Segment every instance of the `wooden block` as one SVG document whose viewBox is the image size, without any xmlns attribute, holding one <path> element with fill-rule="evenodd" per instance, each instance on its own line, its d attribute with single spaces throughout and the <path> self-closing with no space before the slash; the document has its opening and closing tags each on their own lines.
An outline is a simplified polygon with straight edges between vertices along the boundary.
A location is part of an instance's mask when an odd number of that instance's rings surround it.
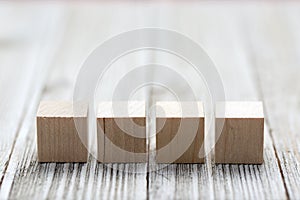
<svg viewBox="0 0 300 200">
<path fill-rule="evenodd" d="M 97 130 L 98 140 L 98 161 L 106 163 L 122 163 L 145 162 L 148 160 L 146 155 L 147 151 L 146 144 L 146 123 L 145 106 L 145 102 L 135 101 L 129 102 L 101 102 L 98 107 L 97 122 L 98 126 Z"/>
<path fill-rule="evenodd" d="M 216 130 L 219 130 L 220 136 L 216 134 L 215 159 L 215 163 L 234 164 L 259 164 L 263 163 L 263 155 L 264 133 L 264 119 L 263 106 L 261 102 L 221 102 L 216 104 Z M 223 123 L 225 125 L 222 127 Z"/>
<path fill-rule="evenodd" d="M 156 163 L 204 163 L 204 145 L 202 153 L 200 150 L 204 142 L 204 113 L 203 104 L 200 102 L 166 102 L 157 102 L 156 107 Z"/>
<path fill-rule="evenodd" d="M 39 162 L 87 162 L 88 153 L 86 148 L 84 144 L 87 140 L 87 135 L 88 131 L 87 127 L 87 123 L 88 105 L 83 103 L 76 104 L 75 115 L 73 111 L 73 106 L 71 102 L 41 102 L 38 110 L 37 117 L 37 135 L 38 157 Z M 77 130 L 81 133 L 87 133 L 81 139 L 79 136 Z M 74 118 L 76 121 L 77 126 L 75 127 Z"/>
</svg>

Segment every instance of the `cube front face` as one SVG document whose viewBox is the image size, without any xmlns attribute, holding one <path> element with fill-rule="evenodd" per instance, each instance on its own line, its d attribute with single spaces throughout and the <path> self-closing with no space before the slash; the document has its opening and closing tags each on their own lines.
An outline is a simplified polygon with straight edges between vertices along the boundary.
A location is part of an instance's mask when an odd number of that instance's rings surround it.
<svg viewBox="0 0 300 200">
<path fill-rule="evenodd" d="M 230 105 L 225 109 L 227 113 L 230 113 L 230 117 L 222 117 L 216 118 L 216 130 L 221 130 L 220 135 L 216 132 L 215 138 L 216 142 L 215 149 L 215 163 L 224 164 L 259 164 L 263 163 L 264 130 L 264 120 L 263 116 L 262 105 L 258 106 L 259 104 L 256 102 L 252 103 L 235 103 L 238 105 L 236 107 L 234 103 L 230 103 Z M 236 117 L 231 114 L 242 109 L 244 109 L 239 113 L 243 113 L 243 117 Z M 247 114 L 247 107 L 252 109 L 249 110 L 249 114 Z M 235 111 L 235 112 L 231 112 L 230 109 Z"/>
<path fill-rule="evenodd" d="M 147 156 L 145 155 L 147 151 L 146 144 L 146 132 L 144 132 L 145 128 L 146 120 L 145 118 L 119 118 L 117 119 L 111 118 L 104 119 L 104 141 L 104 149 L 100 147 L 101 141 L 98 146 L 98 150 L 103 149 L 101 150 L 105 152 L 98 151 L 98 155 L 103 155 L 103 163 L 132 163 L 147 162 Z M 99 139 L 99 133 L 98 136 Z"/>
<path fill-rule="evenodd" d="M 131 110 L 130 112 L 132 116 L 125 116 L 124 113 L 126 112 L 118 110 L 123 114 L 113 113 L 107 110 L 111 109 L 112 105 L 105 103 L 101 103 L 99 107 L 97 123 L 98 161 L 105 163 L 142 163 L 147 162 L 146 128 L 145 106 L 144 102 L 132 102 L 128 105 L 121 102 L 115 102 L 114 106 L 118 107 L 127 108 L 129 106 Z M 145 109 L 142 112 L 141 109 Z"/>
<path fill-rule="evenodd" d="M 204 118 L 157 118 L 156 121 L 157 128 L 156 141 L 156 162 L 159 163 L 204 163 L 204 152 L 200 152 L 201 148 L 204 143 Z M 204 145 L 202 149 L 204 150 Z M 164 150 L 161 149 L 164 148 Z"/>
<path fill-rule="evenodd" d="M 45 117 L 37 117 L 37 126 L 38 154 L 38 158 L 39 162 L 86 162 L 87 160 L 88 154 L 87 150 L 77 132 L 73 118 L 57 118 L 53 117 L 49 118 Z M 75 120 L 77 120 L 80 125 L 76 128 L 82 129 L 79 131 L 87 133 L 87 123 L 86 118 L 79 118 Z"/>
<path fill-rule="evenodd" d="M 203 104 L 200 102 L 158 102 L 156 106 L 156 153 L 156 163 L 204 163 L 204 117 Z M 201 153 L 201 146 L 203 151 Z"/>
<path fill-rule="evenodd" d="M 37 116 L 37 128 L 38 158 L 39 162 L 86 162 L 88 157 L 88 152 L 84 144 L 87 144 L 87 136 L 88 132 L 87 119 L 87 106 L 79 106 L 78 112 L 75 116 L 72 112 L 72 104 L 68 103 L 59 103 L 43 102 L 40 106 Z M 223 110 L 216 116 L 216 130 L 221 130 L 220 136 L 216 135 L 215 158 L 215 163 L 234 164 L 259 164 L 263 163 L 264 130 L 264 117 L 261 103 L 230 102 L 222 105 L 227 105 Z M 166 112 L 156 116 L 156 153 L 156 163 L 203 163 L 205 159 L 200 156 L 204 155 L 204 114 L 202 104 L 198 102 L 200 112 L 194 113 L 194 107 L 187 103 L 183 104 L 187 111 L 183 116 L 179 116 L 178 111 L 178 105 L 168 102 L 164 102 L 159 104 Z M 120 115 L 112 116 L 110 108 L 106 103 L 101 105 L 106 109 L 97 117 L 98 143 L 98 160 L 105 163 L 116 163 L 147 162 L 146 128 L 145 103 L 131 103 L 129 107 L 130 115 L 126 117 L 123 109 Z M 123 104 L 119 104 L 119 108 L 125 108 Z M 199 152 L 202 146 L 203 152 Z M 77 135 L 79 130 L 81 136 Z"/>
</svg>

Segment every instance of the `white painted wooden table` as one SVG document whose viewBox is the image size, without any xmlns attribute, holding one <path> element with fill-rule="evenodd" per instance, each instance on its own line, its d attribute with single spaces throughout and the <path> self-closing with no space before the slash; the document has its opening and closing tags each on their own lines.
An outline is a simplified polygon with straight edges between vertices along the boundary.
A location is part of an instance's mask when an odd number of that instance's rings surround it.
<svg viewBox="0 0 300 200">
<path fill-rule="evenodd" d="M 72 4 L 47 3 L 19 3 L 0 2 L 0 199 L 51 199 L 55 198 L 82 199 L 239 199 L 300 199 L 300 58 L 300 3 L 240 3 L 236 2 L 212 3 L 166 3 L 158 4 L 142 2 L 119 3 L 78 3 Z M 265 151 L 264 155 L 265 163 L 261 165 L 212 165 L 210 156 L 204 165 L 172 165 L 159 171 L 146 174 L 147 164 L 115 164 L 120 171 L 98 164 L 92 157 L 87 164 L 37 164 L 35 127 L 34 122 L 38 104 L 41 99 L 64 100 L 72 99 L 73 88 L 78 71 L 82 63 L 95 47 L 110 37 L 124 31 L 142 27 L 160 27 L 175 30 L 188 36 L 203 46 L 216 64 L 224 82 L 227 100 L 263 100 L 266 114 Z M 132 172 L 141 171 L 146 173 L 135 173 L 122 172 L 123 168 Z"/>
</svg>

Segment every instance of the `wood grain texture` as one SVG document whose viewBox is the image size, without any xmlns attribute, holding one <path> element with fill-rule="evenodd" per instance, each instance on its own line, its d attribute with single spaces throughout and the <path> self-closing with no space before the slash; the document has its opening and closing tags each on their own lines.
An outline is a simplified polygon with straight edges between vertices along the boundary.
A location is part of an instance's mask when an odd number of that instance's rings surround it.
<svg viewBox="0 0 300 200">
<path fill-rule="evenodd" d="M 262 102 L 218 102 L 216 106 L 216 127 L 215 131 L 220 131 L 220 135 L 216 132 L 215 138 L 216 142 L 215 149 L 215 163 L 232 164 L 263 164 L 264 134 L 264 118 L 263 107 Z"/>
<path fill-rule="evenodd" d="M 178 102 L 164 101 L 160 101 L 156 103 L 156 152 L 157 150 L 156 159 L 157 163 L 204 163 L 204 152 L 199 152 L 203 144 L 204 146 L 204 110 L 202 102 Z"/>
<path fill-rule="evenodd" d="M 0 177 L 0 199 L 53 199 L 57 198 L 76 199 L 198 199 L 299 199 L 299 163 L 298 124 L 299 110 L 298 101 L 299 97 L 298 78 L 299 14 L 300 4 L 258 4 L 250 2 L 245 4 L 201 3 L 195 2 L 191 4 L 165 4 L 159 5 L 154 3 L 142 4 L 81 4 L 63 8 L 55 5 L 34 6 L 19 4 L 1 3 L 0 10 L 0 91 L 1 95 L 0 102 Z M 148 164 L 99 164 L 94 158 L 90 158 L 88 164 L 38 164 L 37 157 L 34 121 L 39 99 L 68 100 L 72 98 L 73 87 L 80 64 L 97 45 L 111 36 L 128 30 L 144 27 L 160 27 L 175 30 L 186 35 L 201 44 L 216 64 L 224 83 L 227 100 L 243 101 L 256 100 L 263 100 L 266 111 L 264 165 L 217 165 L 211 164 L 212 155 L 207 156 L 206 164 L 172 165 L 147 174 Z"/>
<path fill-rule="evenodd" d="M 215 198 L 233 198 L 237 196 L 241 198 L 255 199 L 258 198 L 271 199 L 275 198 L 286 199 L 287 197 L 280 171 L 277 161 L 275 152 L 273 148 L 269 130 L 266 127 L 265 134 L 264 160 L 265 161 L 263 165 L 258 167 L 254 165 L 244 166 L 246 165 L 217 165 L 213 166 L 213 178 L 214 182 Z M 255 76 L 253 76 L 253 67 L 248 61 L 248 55 L 243 42 L 242 30 L 239 25 L 242 21 L 238 20 L 233 20 L 226 25 L 225 21 L 233 18 L 220 13 L 220 15 L 224 17 L 224 24 L 213 30 L 224 29 L 223 35 L 226 35 L 227 40 L 219 39 L 216 40 L 221 49 L 226 49 L 230 46 L 232 51 L 228 52 L 224 51 L 220 52 L 214 50 L 213 46 L 209 46 L 208 52 L 211 52 L 220 73 L 224 84 L 226 95 L 226 100 L 237 101 L 261 100 L 258 93 L 255 83 Z M 247 20 L 251 20 L 252 15 L 257 12 L 262 18 L 263 9 L 256 10 L 255 6 L 250 6 L 246 8 L 241 6 L 240 11 L 244 12 L 247 16 Z M 232 8 L 232 11 L 236 17 L 242 13 Z M 231 27 L 230 31 L 224 27 Z M 240 76 L 234 76 L 234 74 L 238 75 Z"/>
<path fill-rule="evenodd" d="M 249 63 L 253 66 L 256 86 L 260 96 L 264 101 L 265 110 L 267 122 L 278 164 L 284 181 L 284 185 L 287 191 L 287 197 L 291 199 L 299 199 L 300 181 L 299 165 L 300 167 L 299 146 L 299 131 L 300 125 L 295 121 L 299 121 L 299 90 L 299 32 L 300 26 L 298 20 L 299 16 L 299 7 L 291 5 L 280 7 L 278 6 L 272 10 L 268 9 L 263 9 L 264 13 L 260 19 L 256 17 L 251 22 L 245 18 L 240 26 L 245 28 L 249 23 L 254 23 L 251 29 L 247 28 L 243 29 L 244 39 L 249 57 Z M 257 53 L 263 48 L 263 53 Z M 258 20 L 261 22 L 256 24 Z"/>
<path fill-rule="evenodd" d="M 1 35 L 1 42 L 10 41 L 6 44 L 8 48 L 3 48 L 3 43 L 1 43 L 1 61 L 4 62 L 1 66 L 1 74 L 6 77 L 1 84 L 1 96 L 4 95 L 7 99 L 1 98 L 1 113 L 6 113 L 1 119 L 1 124 L 5 123 L 5 130 L 1 132 L 1 157 L 0 168 L 1 179 L 0 198 L 6 199 L 10 194 L 14 176 L 17 175 L 17 167 L 22 167 L 31 162 L 24 158 L 36 148 L 36 144 L 33 139 L 28 142 L 29 147 L 23 143 L 27 138 L 28 129 L 32 126 L 34 117 L 38 103 L 40 95 L 44 86 L 47 73 L 51 62 L 55 54 L 57 45 L 61 43 L 63 20 L 59 21 L 61 14 L 61 7 L 31 7 L 15 6 L 8 4 L 0 9 L 4 10 L 5 21 L 1 20 L 1 25 L 9 27 L 12 24 L 20 24 L 15 27 L 31 31 L 29 35 L 27 31 L 17 31 L 16 36 L 13 32 L 7 31 L 12 34 Z M 22 161 L 24 165 L 17 164 Z M 15 13 L 20 13 L 16 17 Z M 31 136 L 35 136 L 34 131 Z M 30 186 L 25 184 L 27 188 Z M 29 190 L 24 191 L 29 192 Z"/>
<path fill-rule="evenodd" d="M 38 158 L 39 162 L 87 162 L 88 156 L 87 147 L 86 149 L 88 134 L 88 123 L 87 119 L 88 113 L 88 105 L 83 103 L 79 104 L 74 104 L 71 102 L 66 102 L 54 101 L 50 102 L 42 101 L 39 106 L 36 119 L 37 126 L 37 142 Z"/>
<path fill-rule="evenodd" d="M 24 102 L 24 116 L 20 122 L 20 128 L 18 136 L 14 147 L 9 147 L 12 152 L 10 159 L 1 161 L 1 165 L 7 166 L 3 173 L 5 176 L 1 184 L 0 199 L 15 199 L 19 198 L 28 199 L 53 199 L 57 198 L 78 199 L 91 199 L 95 198 L 108 199 L 119 198 L 132 199 L 146 199 L 146 164 L 125 164 L 103 165 L 98 163 L 92 157 L 87 164 L 58 164 L 54 163 L 46 164 L 38 164 L 37 157 L 34 120 L 40 99 L 45 100 L 72 100 L 73 87 L 79 67 L 78 63 L 82 62 L 86 57 L 86 53 L 93 49 L 96 41 L 97 44 L 118 30 L 109 29 L 104 33 L 102 28 L 96 29 L 100 23 L 109 25 L 112 21 L 108 22 L 103 18 L 109 17 L 115 23 L 119 22 L 119 18 L 112 13 L 106 11 L 113 8 L 123 13 L 122 9 L 109 5 L 102 7 L 87 6 L 87 7 L 77 6 L 66 8 L 59 7 L 57 12 L 56 6 L 46 5 L 33 7 L 41 13 L 44 13 L 47 17 L 43 18 L 40 16 L 35 18 L 41 20 L 49 32 L 45 35 L 42 28 L 44 42 L 38 40 L 33 43 L 36 48 L 32 57 L 39 60 L 39 63 L 34 62 L 30 63 L 37 72 L 28 69 L 28 73 L 33 74 L 35 78 L 26 77 L 30 83 L 25 83 L 21 78 L 19 85 L 24 86 L 24 92 L 22 87 L 15 90 L 21 92 L 27 96 L 15 96 L 14 92 L 10 96 L 19 98 L 20 102 L 12 102 L 12 108 L 26 99 L 28 103 Z M 54 36 L 51 27 L 52 23 L 50 23 L 53 15 L 56 15 L 55 23 Z M 24 13 L 32 12 L 36 13 L 26 7 L 19 6 Z M 20 69 L 18 63 L 15 68 L 10 69 L 15 72 Z M 56 57 L 50 59 L 53 53 Z M 85 29 L 80 28 L 84 23 Z M 65 15 L 60 15 L 62 10 Z M 63 35 L 62 39 L 57 37 Z M 42 20 L 49 20 L 47 23 Z M 45 46 L 45 42 L 50 44 Z M 36 73 L 40 75 L 37 78 Z M 99 13 L 99 9 L 103 11 Z"/>
<path fill-rule="evenodd" d="M 98 158 L 99 161 L 104 163 L 122 163 L 143 162 L 147 162 L 146 132 L 146 117 L 145 113 L 146 111 L 145 102 L 133 101 L 128 102 L 103 102 L 98 105 L 97 121 L 98 127 L 98 155 L 104 155 L 103 160 L 101 161 L 102 156 Z M 104 144 L 104 149 L 102 148 Z"/>
<path fill-rule="evenodd" d="M 249 63 L 245 47 L 243 43 L 242 29 L 239 25 L 244 23 L 239 16 L 244 13 L 245 19 L 251 21 L 253 13 L 261 17 L 264 11 L 263 9 L 259 9 L 254 5 L 249 5 L 249 8 L 241 5 L 223 7 L 223 5 L 208 5 L 201 8 L 195 6 L 192 8 L 188 6 L 177 9 L 170 9 L 170 12 L 177 13 L 177 17 L 166 17 L 162 24 L 170 28 L 181 31 L 191 37 L 202 46 L 214 61 L 221 76 L 225 88 L 226 100 L 241 101 L 259 100 L 257 88 L 255 86 L 255 76 L 252 76 L 253 68 Z M 198 192 L 192 192 L 188 189 L 190 198 L 226 199 L 240 198 L 249 199 L 286 199 L 287 197 L 277 160 L 268 128 L 265 129 L 265 142 L 264 157 L 265 161 L 262 166 L 246 165 L 218 165 L 210 164 L 213 157 L 209 155 L 205 163 L 205 167 L 199 166 L 191 169 L 202 169 L 193 173 L 198 174 L 198 182 L 191 181 L 191 177 L 195 177 L 184 173 L 174 173 L 175 167 L 166 167 L 157 172 L 150 173 L 150 199 L 156 199 L 157 198 L 162 199 L 170 197 L 179 199 L 187 193 L 176 193 L 176 197 L 173 191 L 180 191 L 187 186 L 189 189 L 194 188 Z M 192 16 L 197 19 L 197 25 L 191 27 L 186 23 L 177 24 L 176 21 L 189 21 Z M 174 179 L 181 180 L 174 183 Z M 274 6 L 270 10 L 271 14 L 274 8 Z M 169 12 L 166 16 L 172 16 Z M 213 10 L 214 15 L 210 15 Z"/>
</svg>

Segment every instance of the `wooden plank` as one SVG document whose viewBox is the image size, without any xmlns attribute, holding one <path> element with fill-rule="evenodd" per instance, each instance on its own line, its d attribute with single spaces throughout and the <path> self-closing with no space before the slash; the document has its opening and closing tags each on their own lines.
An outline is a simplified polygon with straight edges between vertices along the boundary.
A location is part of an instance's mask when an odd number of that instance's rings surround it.
<svg viewBox="0 0 300 200">
<path fill-rule="evenodd" d="M 208 53 L 216 63 L 224 81 L 226 93 L 229 100 L 257 100 L 258 95 L 251 75 L 253 63 L 248 61 L 249 46 L 243 46 L 245 26 L 238 26 L 241 14 L 245 12 L 243 23 L 255 24 L 262 28 L 266 23 L 253 19 L 253 15 L 261 17 L 266 11 L 255 6 L 247 8 L 240 6 L 199 4 L 195 3 L 190 5 L 165 5 L 161 6 L 150 4 L 144 10 L 140 4 L 132 10 L 132 6 L 79 6 L 65 12 L 69 21 L 66 27 L 64 40 L 53 63 L 42 55 L 37 65 L 28 64 L 28 68 L 19 68 L 28 55 L 22 55 L 24 49 L 18 47 L 18 50 L 5 51 L 0 48 L 3 65 L 16 66 L 12 68 L 0 68 L 9 73 L 0 73 L 0 80 L 5 80 L 5 84 L 0 84 L 1 93 L 6 94 L 7 99 L 1 99 L 1 113 L 6 113 L 5 117 L 1 114 L 1 134 L 12 136 L 9 142 L 2 143 L 0 168 L 4 169 L 5 177 L 1 186 L 0 197 L 14 199 L 19 197 L 28 198 L 89 198 L 100 197 L 104 199 L 113 198 L 143 199 L 186 198 L 224 199 L 239 198 L 251 198 L 282 199 L 287 198 L 286 193 L 270 135 L 271 129 L 265 130 L 265 149 L 264 156 L 265 162 L 262 166 L 242 165 L 210 165 L 210 155 L 205 165 L 172 165 L 146 175 L 147 166 L 142 164 L 114 164 L 105 166 L 92 159 L 88 164 L 37 164 L 33 122 L 41 91 L 44 87 L 43 99 L 52 99 L 69 100 L 72 95 L 72 86 L 75 80 L 78 65 L 95 45 L 111 35 L 126 30 L 137 28 L 135 22 L 141 25 L 153 26 L 157 25 L 182 32 L 203 45 Z M 292 185 L 298 183 L 297 174 L 297 152 L 293 147 L 293 151 L 287 152 L 283 149 L 277 153 L 291 157 L 281 157 L 279 161 L 281 167 L 285 167 L 283 172 L 289 192 L 289 197 L 297 197 L 299 189 Z M 30 84 L 37 72 L 47 73 L 40 67 L 50 63 L 53 67 L 45 89 L 42 82 Z M 57 48 L 41 44 L 38 39 L 28 54 L 35 58 L 43 52 L 48 55 L 49 51 L 57 52 Z M 273 100 L 268 102 L 275 110 L 275 92 L 270 85 L 273 79 L 269 79 L 264 92 L 272 90 Z M 296 129 L 295 123 L 290 124 L 290 120 L 297 116 L 297 112 L 291 112 L 290 118 L 286 119 L 284 127 Z M 277 20 L 273 20 L 275 7 L 267 9 L 270 21 L 277 25 Z M 10 157 L 11 145 L 17 132 L 19 132 L 14 149 Z M 289 110 L 295 109 L 297 96 L 293 96 L 287 103 L 294 101 Z M 297 66 L 293 66 L 291 75 L 296 78 Z M 180 23 L 187 21 L 195 21 L 196 18 L 198 23 L 192 26 L 188 23 Z M 16 121 L 21 122 L 22 117 L 24 121 L 20 124 L 20 132 L 16 128 Z M 9 80 L 14 74 L 19 81 L 16 85 L 14 80 Z M 280 75 L 282 71 L 276 75 L 282 84 L 284 80 Z M 125 21 L 121 22 L 115 13 L 119 13 Z M 272 119 L 281 119 L 282 111 Z M 47 41 L 51 44 L 58 39 L 51 38 Z M 24 117 L 19 113 L 21 109 L 25 111 Z M 281 134 L 286 132 L 278 126 Z M 239 74 L 238 78 L 232 78 L 234 74 Z M 15 54 L 20 55 L 19 59 L 15 59 Z M 288 169 L 294 172 L 290 176 Z M 52 30 L 65 30 L 61 27 L 57 29 Z M 258 66 L 266 66 L 268 62 Z M 285 158 L 289 162 L 282 162 Z M 285 86 L 284 91 L 290 87 Z M 45 14 L 45 9 L 40 12 Z M 279 9 L 281 13 L 286 11 Z M 274 142 L 281 144 L 279 140 Z M 260 44 L 255 43 L 259 48 Z M 35 34 L 32 38 L 37 38 Z M 39 49 L 42 45 L 44 49 Z"/>
<path fill-rule="evenodd" d="M 213 199 L 214 195 L 213 180 L 211 174 L 211 159 L 210 155 L 205 160 L 205 164 L 176 164 L 166 165 L 150 163 L 150 169 L 152 170 L 149 174 L 149 189 L 148 187 L 149 194 L 148 199 Z M 160 27 L 164 27 L 168 29 L 177 31 L 193 39 L 194 40 L 201 39 L 203 28 L 210 26 L 205 19 L 213 17 L 208 14 L 209 9 L 205 6 L 201 8 L 200 4 L 194 4 L 196 5 L 186 4 L 180 5 L 172 4 L 161 6 L 158 8 L 152 7 L 150 8 L 153 13 L 153 21 L 152 24 L 159 24 Z M 187 74 L 194 73 L 193 70 L 178 58 L 174 57 L 167 57 L 156 55 L 155 61 L 166 65 L 170 65 L 181 73 L 183 69 Z M 165 82 L 169 82 L 174 85 L 174 88 L 177 88 L 181 93 L 176 95 L 180 96 L 185 96 L 187 101 L 191 94 L 186 94 L 186 90 L 176 86 L 177 82 L 170 77 L 166 77 Z M 166 93 L 165 93 L 152 98 L 160 101 L 178 100 L 172 98 Z M 181 20 L 188 22 L 189 21 L 193 21 L 197 18 L 197 25 L 192 27 L 187 23 L 180 23 Z M 157 132 L 155 127 L 150 134 L 153 135 Z M 156 12 L 161 13 L 158 15 L 154 14 Z M 198 9 L 193 9 L 195 5 Z M 193 83 L 199 83 L 197 80 Z M 199 85 L 200 88 L 201 83 Z"/>
<path fill-rule="evenodd" d="M 28 110 L 32 109 L 32 104 L 31 100 L 39 96 L 47 71 L 47 64 L 43 69 L 40 65 L 42 59 L 46 64 L 50 60 L 54 53 L 52 47 L 58 43 L 54 42 L 50 45 L 46 42 L 54 37 L 59 42 L 60 32 L 55 28 L 59 29 L 61 24 L 56 21 L 61 14 L 59 8 L 48 9 L 39 7 L 30 7 L 14 6 L 10 4 L 5 4 L 7 5 L 0 8 L 4 11 L 6 17 L 1 18 L 1 27 L 9 32 L 0 36 L 2 40 L 0 53 L 1 59 L 1 80 L 3 82 L 0 87 L 1 93 L 1 101 L 0 105 L 1 117 L 0 122 L 1 126 L 0 137 L 1 135 L 0 147 L 1 151 L 0 155 L 0 186 L 1 184 L 0 198 L 7 198 L 8 192 L 6 186 L 10 188 L 10 184 L 6 185 L 2 184 L 5 180 L 4 175 L 7 175 L 12 153 L 16 143 L 16 139 L 19 135 L 23 125 L 22 121 L 26 116 Z M 11 24 L 16 24 L 17 29 L 10 30 Z M 25 31 L 21 29 L 30 31 L 30 33 Z M 53 31 L 56 33 L 55 37 Z"/>
<path fill-rule="evenodd" d="M 258 167 L 254 165 L 234 165 L 230 166 L 226 165 L 219 166 L 215 166 L 215 171 L 214 182 L 217 193 L 215 193 L 216 198 L 233 198 L 237 196 L 240 198 L 263 198 L 270 199 L 279 198 L 283 199 L 287 198 L 286 193 L 280 171 L 270 137 L 270 132 L 265 130 L 264 163 L 262 166 Z M 247 20 L 252 21 L 251 13 L 255 12 L 259 16 L 263 15 L 263 10 L 256 10 L 256 7 L 250 4 L 249 7 L 235 7 L 236 10 L 232 11 L 234 16 L 228 18 L 229 23 L 223 26 L 223 30 L 229 30 L 226 35 L 230 38 L 226 40 L 218 40 L 218 43 L 225 47 L 224 49 L 231 47 L 230 55 L 223 51 L 219 58 L 221 60 L 216 60 L 217 66 L 223 65 L 217 69 L 219 69 L 225 86 L 227 100 L 241 100 L 245 101 L 254 100 L 260 100 L 258 92 L 255 86 L 255 77 L 249 76 L 253 74 L 252 72 L 253 68 L 247 59 L 247 55 L 243 45 L 243 29 L 239 25 L 239 17 L 241 13 L 248 12 Z M 233 74 L 237 74 L 236 75 L 233 80 Z M 224 26 L 232 28 L 226 29 Z M 269 7 L 271 11 L 272 14 L 272 7 Z M 260 23 L 259 21 L 255 23 Z"/>
<path fill-rule="evenodd" d="M 120 8 L 116 5 L 108 5 L 99 7 L 91 5 L 85 7 L 77 6 L 64 10 L 65 15 L 58 19 L 63 23 L 69 21 L 62 27 L 56 27 L 65 34 L 59 48 L 53 46 L 49 46 L 52 50 L 56 52 L 56 58 L 49 60 L 45 59 L 41 59 L 37 66 L 43 66 L 51 64 L 51 73 L 46 85 L 35 82 L 36 89 L 34 95 L 29 95 L 30 104 L 21 126 L 19 136 L 17 140 L 8 165 L 0 192 L 0 197 L 13 199 L 20 198 L 50 199 L 57 198 L 65 198 L 72 199 L 76 198 L 91 199 L 95 198 L 110 199 L 114 198 L 141 199 L 146 199 L 146 164 L 119 164 L 105 165 L 97 163 L 95 159 L 91 157 L 88 163 L 84 164 L 56 164 L 54 163 L 42 164 L 37 163 L 36 140 L 35 135 L 34 118 L 38 104 L 40 100 L 40 94 L 43 90 L 42 100 L 72 100 L 73 87 L 80 65 L 87 55 L 97 44 L 113 34 L 121 31 L 107 28 L 105 34 L 102 28 L 106 24 L 118 24 L 120 18 L 115 16 L 113 12 L 106 12 L 111 9 L 115 11 L 119 9 L 128 17 L 128 22 L 136 16 L 131 16 L 128 8 Z M 57 38 L 48 38 L 47 42 L 53 44 L 57 42 Z M 46 74 L 45 68 L 39 68 Z M 84 23 L 85 29 L 80 28 Z M 100 24 L 104 25 L 97 30 Z M 107 18 L 112 21 L 107 22 Z M 78 44 L 82 45 L 79 49 Z"/>
<path fill-rule="evenodd" d="M 277 159 L 283 178 L 288 198 L 293 199 L 300 199 L 300 177 L 299 168 L 300 164 L 299 149 L 299 122 L 298 124 L 300 111 L 299 106 L 299 93 L 300 89 L 299 84 L 299 46 L 300 42 L 299 35 L 300 32 L 299 19 L 300 4 L 289 4 L 276 6 L 274 10 L 265 9 L 261 9 L 262 15 L 259 17 L 254 17 L 250 22 L 248 17 L 250 13 L 246 14 L 247 19 L 243 20 L 244 38 L 246 49 L 249 56 L 249 63 L 253 65 L 256 78 L 256 85 L 258 89 L 260 97 L 264 99 L 265 110 L 270 133 Z"/>
<path fill-rule="evenodd" d="M 205 199 L 231 199 L 235 198 L 242 199 L 276 199 L 278 198 L 283 199 L 287 198 L 286 193 L 280 171 L 272 144 L 269 129 L 265 130 L 264 164 L 260 166 L 250 165 L 210 165 L 210 157 L 206 158 L 206 165 L 192 165 L 184 167 L 179 165 L 172 165 L 150 174 L 150 191 L 149 198 L 153 199 L 176 198 L 180 199 L 205 197 Z M 227 100 L 240 101 L 259 100 L 253 77 L 249 76 L 252 72 L 252 66 L 248 62 L 243 43 L 242 31 L 239 25 L 239 16 L 244 12 L 248 12 L 247 19 L 251 23 L 253 12 L 259 16 L 263 14 L 262 10 L 257 11 L 255 6 L 248 8 L 241 5 L 215 5 L 196 6 L 192 7 L 186 6 L 182 6 L 180 10 L 170 6 L 165 10 L 161 7 L 162 16 L 170 21 L 161 23 L 171 29 L 179 31 L 189 36 L 202 45 L 208 54 L 216 64 L 223 81 Z M 176 16 L 180 16 L 180 21 L 192 21 L 197 18 L 197 23 L 192 28 L 189 24 L 183 23 L 179 25 L 174 22 L 178 19 L 171 13 L 177 13 Z M 272 13 L 272 6 L 269 11 Z"/>
</svg>

